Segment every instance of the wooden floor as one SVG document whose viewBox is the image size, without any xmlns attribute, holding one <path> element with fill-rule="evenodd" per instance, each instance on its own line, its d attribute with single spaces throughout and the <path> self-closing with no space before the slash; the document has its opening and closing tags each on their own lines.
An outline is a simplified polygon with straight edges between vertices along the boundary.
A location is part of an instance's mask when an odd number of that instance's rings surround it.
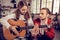
<svg viewBox="0 0 60 40">
<path fill-rule="evenodd" d="M 54 40 L 60 40 L 60 30 L 55 30 L 55 36 Z"/>
</svg>

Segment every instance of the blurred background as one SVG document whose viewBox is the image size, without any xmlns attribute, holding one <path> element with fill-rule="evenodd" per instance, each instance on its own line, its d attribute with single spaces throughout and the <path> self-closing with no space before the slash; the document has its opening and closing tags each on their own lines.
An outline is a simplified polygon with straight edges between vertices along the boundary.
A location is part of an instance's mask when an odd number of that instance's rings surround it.
<svg viewBox="0 0 60 40">
<path fill-rule="evenodd" d="M 22 1 L 26 1 L 28 5 L 30 12 L 32 16 L 32 18 L 33 20 L 39 17 L 40 9 L 44 7 L 49 8 L 49 9 L 51 12 L 49 19 L 50 17 L 53 21 L 53 26 L 55 30 L 56 35 L 55 36 L 54 40 L 60 40 L 60 35 L 59 37 L 60 33 L 60 0 L 24 0 Z M 1 18 L 7 16 L 5 15 L 11 14 L 15 9 L 16 11 L 17 5 L 20 0 L 0 0 L 0 21 L 1 19 Z M 1 23 L 0 24 L 0 36 L 2 34 Z M 2 38 L 1 36 L 0 38 Z"/>
</svg>

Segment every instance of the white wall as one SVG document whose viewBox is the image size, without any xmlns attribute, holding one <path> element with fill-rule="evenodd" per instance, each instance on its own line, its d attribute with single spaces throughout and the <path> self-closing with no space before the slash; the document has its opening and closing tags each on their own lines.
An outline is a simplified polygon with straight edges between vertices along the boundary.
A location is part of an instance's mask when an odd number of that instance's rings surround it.
<svg viewBox="0 0 60 40">
<path fill-rule="evenodd" d="M 11 0 L 0 0 L 3 7 L 4 6 L 9 6 L 13 7 L 13 3 L 12 5 Z M 16 0 L 16 4 L 19 4 L 17 3 L 21 0 Z"/>
</svg>

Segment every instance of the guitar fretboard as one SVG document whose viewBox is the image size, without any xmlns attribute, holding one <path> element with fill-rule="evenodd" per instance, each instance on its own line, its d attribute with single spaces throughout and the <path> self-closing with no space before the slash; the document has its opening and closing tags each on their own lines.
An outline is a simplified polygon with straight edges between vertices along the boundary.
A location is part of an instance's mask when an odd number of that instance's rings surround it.
<svg viewBox="0 0 60 40">
<path fill-rule="evenodd" d="M 34 28 L 34 26 L 30 26 L 20 27 L 19 26 L 15 29 L 18 31 L 23 30 L 30 29 Z"/>
</svg>

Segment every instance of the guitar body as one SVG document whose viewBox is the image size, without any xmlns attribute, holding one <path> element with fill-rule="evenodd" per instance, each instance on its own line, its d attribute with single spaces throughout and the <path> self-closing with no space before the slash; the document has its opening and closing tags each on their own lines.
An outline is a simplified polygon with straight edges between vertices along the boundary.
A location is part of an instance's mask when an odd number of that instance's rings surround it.
<svg viewBox="0 0 60 40">
<path fill-rule="evenodd" d="M 3 33 L 5 38 L 8 40 L 13 40 L 17 35 L 14 35 L 12 33 L 10 33 L 10 30 L 4 27 L 3 27 Z M 16 24 L 15 23 L 14 24 L 12 24 L 13 22 L 12 21 L 8 21 L 10 25 L 10 24 L 17 27 L 18 24 L 20 27 L 25 27 L 25 24 L 24 21 L 21 20 L 13 21 L 16 22 Z M 22 30 L 21 32 L 19 32 L 19 35 L 20 37 L 25 37 L 26 34 L 26 30 Z M 15 24 L 15 25 L 14 24 Z"/>
<path fill-rule="evenodd" d="M 12 36 L 14 35 L 10 33 L 10 30 L 4 27 L 3 28 L 3 33 L 6 40 L 13 40 L 15 37 L 16 36 Z"/>
</svg>

